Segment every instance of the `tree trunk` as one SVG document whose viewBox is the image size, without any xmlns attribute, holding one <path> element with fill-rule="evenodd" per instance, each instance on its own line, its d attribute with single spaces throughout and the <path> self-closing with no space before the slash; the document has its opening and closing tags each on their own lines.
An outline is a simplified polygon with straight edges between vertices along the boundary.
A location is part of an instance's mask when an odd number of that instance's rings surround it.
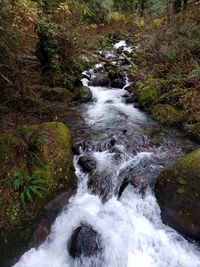
<svg viewBox="0 0 200 267">
<path fill-rule="evenodd" d="M 173 10 L 174 14 L 178 14 L 181 10 L 182 5 L 182 1 L 180 0 L 174 0 L 173 5 Z"/>
</svg>

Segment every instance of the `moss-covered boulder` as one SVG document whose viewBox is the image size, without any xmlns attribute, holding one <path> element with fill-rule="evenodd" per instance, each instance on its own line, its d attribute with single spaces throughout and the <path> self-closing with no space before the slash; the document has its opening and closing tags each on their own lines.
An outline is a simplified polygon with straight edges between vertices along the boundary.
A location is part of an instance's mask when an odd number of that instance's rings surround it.
<svg viewBox="0 0 200 267">
<path fill-rule="evenodd" d="M 180 123 L 181 119 L 182 119 L 181 112 L 176 109 L 172 106 L 168 104 L 156 104 L 158 105 L 154 105 L 151 109 L 151 114 L 152 118 L 164 124 L 170 125 L 174 125 L 175 124 Z"/>
<path fill-rule="evenodd" d="M 198 149 L 184 157 L 172 166 L 160 174 L 156 181 L 155 190 L 156 196 L 161 209 L 161 215 L 164 223 L 172 227 L 184 235 L 194 239 L 200 241 L 200 214 L 199 210 L 200 204 L 200 149 Z"/>
<path fill-rule="evenodd" d="M 89 87 L 80 85 L 80 86 L 77 87 L 75 91 L 75 100 L 76 100 L 82 103 L 90 102 L 92 100 L 93 96 L 91 91 Z"/>
<path fill-rule="evenodd" d="M 69 129 L 62 122 L 48 122 L 40 125 L 24 126 L 14 131 L 10 130 L 7 134 L 0 137 L 0 186 L 1 190 L 0 203 L 0 236 L 2 241 L 0 247 L 2 254 L 1 260 L 4 264 L 0 266 L 6 266 L 6 259 L 14 257 L 19 253 L 25 249 L 33 230 L 33 223 L 39 218 L 43 211 L 45 204 L 58 192 L 67 188 L 72 188 L 76 187 L 76 178 L 73 171 L 71 140 Z"/>
</svg>

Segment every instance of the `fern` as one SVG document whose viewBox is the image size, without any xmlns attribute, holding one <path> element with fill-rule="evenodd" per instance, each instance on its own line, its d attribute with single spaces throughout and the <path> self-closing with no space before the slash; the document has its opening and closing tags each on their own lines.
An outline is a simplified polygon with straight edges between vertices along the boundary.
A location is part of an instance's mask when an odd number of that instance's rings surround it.
<svg viewBox="0 0 200 267">
<path fill-rule="evenodd" d="M 25 208 L 26 204 L 28 203 L 32 203 L 35 197 L 43 198 L 45 194 L 46 190 L 48 186 L 48 181 L 40 177 L 40 173 L 36 171 L 31 175 L 29 173 L 27 168 L 20 172 L 16 171 L 13 175 L 14 179 L 15 179 L 14 183 L 14 187 L 15 191 L 19 192 L 20 197 L 20 201 L 23 208 Z"/>
</svg>

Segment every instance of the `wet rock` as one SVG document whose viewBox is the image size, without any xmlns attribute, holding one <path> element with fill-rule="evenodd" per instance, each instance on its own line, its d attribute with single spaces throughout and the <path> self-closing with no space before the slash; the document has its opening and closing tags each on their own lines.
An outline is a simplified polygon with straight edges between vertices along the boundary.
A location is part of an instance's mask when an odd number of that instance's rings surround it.
<svg viewBox="0 0 200 267">
<path fill-rule="evenodd" d="M 90 257 L 96 255 L 101 251 L 100 240 L 100 235 L 90 226 L 85 224 L 80 226 L 73 231 L 71 238 L 68 245 L 68 251 L 72 258 L 78 258 L 82 256 L 86 257 Z"/>
<path fill-rule="evenodd" d="M 42 217 L 34 232 L 31 240 L 29 244 L 29 248 L 36 248 L 42 244 L 47 238 L 50 232 L 52 224 L 53 224 L 59 213 L 61 213 L 63 209 L 69 202 L 69 200 L 74 193 L 76 192 L 76 187 L 69 189 L 65 192 L 62 193 L 57 196 L 50 202 L 45 206 L 45 209 Z"/>
<path fill-rule="evenodd" d="M 119 199 L 126 188 L 130 183 L 130 180 L 126 179 L 124 179 L 119 189 L 118 196 Z"/>
<path fill-rule="evenodd" d="M 93 77 L 89 83 L 90 86 L 107 86 L 109 85 L 109 81 L 108 74 L 106 73 L 101 73 L 97 74 L 94 78 Z"/>
<path fill-rule="evenodd" d="M 78 163 L 82 168 L 84 172 L 91 172 L 95 170 L 96 166 L 96 162 L 95 158 L 90 155 L 83 155 L 85 156 L 81 156 L 78 161 Z"/>
<path fill-rule="evenodd" d="M 113 80 L 110 84 L 110 86 L 114 88 L 118 88 L 122 89 L 126 84 L 126 82 L 122 79 L 118 78 L 120 79 L 117 79 Z"/>
<path fill-rule="evenodd" d="M 134 103 L 135 99 L 135 95 L 133 94 L 129 94 L 124 96 L 125 98 L 125 103 L 127 104 Z"/>
<path fill-rule="evenodd" d="M 127 91 L 130 93 L 134 92 L 134 83 L 132 83 L 130 84 L 123 89 Z"/>
<path fill-rule="evenodd" d="M 135 176 L 131 177 L 132 176 L 128 173 L 127 172 L 127 177 L 124 178 L 122 183 L 121 184 L 119 188 L 119 191 L 117 195 L 119 199 L 128 185 L 132 185 L 133 186 L 139 190 L 139 193 L 144 194 L 146 190 L 149 186 L 149 184 L 147 180 L 144 180 L 140 177 Z"/>
<path fill-rule="evenodd" d="M 109 198 L 112 191 L 112 181 L 110 175 L 106 175 L 105 173 L 94 173 L 90 178 L 88 181 L 88 187 L 91 191 L 93 194 L 98 195 L 100 196 L 103 202 L 107 201 Z"/>
<path fill-rule="evenodd" d="M 162 219 L 165 223 L 172 227 L 184 235 L 194 239 L 200 241 L 200 214 L 199 210 L 200 202 L 200 149 L 198 149 L 184 157 L 172 166 L 166 170 L 161 173 L 158 177 L 156 181 L 155 190 L 156 196 L 161 209 L 161 213 Z"/>
<path fill-rule="evenodd" d="M 84 141 L 80 142 L 76 142 L 75 144 L 73 144 L 72 148 L 75 155 L 80 155 L 81 151 L 80 153 L 80 150 L 84 150 L 85 149 L 85 145 Z"/>
<path fill-rule="evenodd" d="M 114 146 L 116 143 L 116 139 L 112 138 L 110 141 L 111 146 Z"/>
<path fill-rule="evenodd" d="M 151 133 L 150 140 L 150 144 L 157 147 L 161 146 L 164 142 L 165 141 L 165 137 L 163 133 L 159 131 L 155 131 Z"/>
<path fill-rule="evenodd" d="M 111 81 L 112 81 L 118 78 L 118 76 L 117 71 L 112 68 L 111 67 L 108 71 L 108 76 L 110 80 Z"/>
<path fill-rule="evenodd" d="M 92 100 L 93 96 L 91 91 L 89 87 L 84 86 L 80 86 L 76 89 L 76 93 L 75 100 L 81 101 L 79 102 L 83 103 L 90 102 Z"/>
</svg>

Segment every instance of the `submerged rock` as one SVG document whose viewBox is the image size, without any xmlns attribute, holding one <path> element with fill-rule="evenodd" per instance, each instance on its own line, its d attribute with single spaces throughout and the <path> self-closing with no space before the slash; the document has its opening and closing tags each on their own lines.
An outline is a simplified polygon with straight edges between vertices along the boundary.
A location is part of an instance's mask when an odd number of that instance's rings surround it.
<svg viewBox="0 0 200 267">
<path fill-rule="evenodd" d="M 161 173 L 157 179 L 155 187 L 155 191 L 157 199 L 161 209 L 161 213 L 162 219 L 165 223 L 172 227 L 184 235 L 194 239 L 200 241 L 200 214 L 199 210 L 200 204 L 200 149 L 198 149 L 184 157 L 172 166 L 166 170 Z"/>
<path fill-rule="evenodd" d="M 81 156 L 78 161 L 78 163 L 82 168 L 84 172 L 90 172 L 94 171 L 94 170 L 96 167 L 96 162 L 95 158 L 90 155 L 83 155 L 85 156 Z"/>
<path fill-rule="evenodd" d="M 101 73 L 97 74 L 94 78 L 93 77 L 89 83 L 90 86 L 107 86 L 109 85 L 109 81 L 108 74 L 106 73 Z"/>
<path fill-rule="evenodd" d="M 100 236 L 91 226 L 87 225 L 81 225 L 73 231 L 71 238 L 68 244 L 68 251 L 72 258 L 78 258 L 82 256 L 87 257 L 95 256 L 96 255 L 101 251 L 100 240 Z"/>
</svg>

